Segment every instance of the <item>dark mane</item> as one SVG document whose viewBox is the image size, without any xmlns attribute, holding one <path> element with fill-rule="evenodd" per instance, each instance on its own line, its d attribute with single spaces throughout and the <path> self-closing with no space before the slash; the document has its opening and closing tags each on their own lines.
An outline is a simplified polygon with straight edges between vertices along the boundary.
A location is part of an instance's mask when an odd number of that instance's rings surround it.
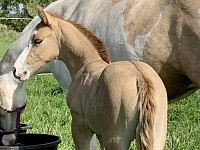
<svg viewBox="0 0 200 150">
<path fill-rule="evenodd" d="M 110 57 L 109 57 L 107 49 L 102 41 L 97 38 L 97 37 L 84 27 L 82 25 L 70 20 L 67 20 L 67 22 L 71 23 L 73 26 L 77 28 L 80 32 L 84 34 L 87 38 L 93 45 L 96 49 L 103 60 L 108 63 L 110 62 Z M 56 14 L 53 14 L 51 13 L 52 16 L 56 18 L 64 20 L 65 19 L 61 16 Z"/>
</svg>

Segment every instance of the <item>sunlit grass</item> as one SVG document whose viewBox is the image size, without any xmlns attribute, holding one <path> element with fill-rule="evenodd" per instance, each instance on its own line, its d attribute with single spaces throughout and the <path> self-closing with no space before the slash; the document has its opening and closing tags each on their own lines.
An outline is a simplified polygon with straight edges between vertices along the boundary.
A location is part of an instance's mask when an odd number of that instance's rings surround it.
<svg viewBox="0 0 200 150">
<path fill-rule="evenodd" d="M 182 100 L 175 103 L 169 105 L 168 129 L 168 135 L 166 147 L 171 150 L 191 150 L 189 149 L 196 150 L 200 150 L 200 91 L 197 91 L 196 93 Z"/>
<path fill-rule="evenodd" d="M 11 45 L 16 39 L 18 36 L 20 34 L 15 31 L 6 29 L 4 26 L 3 28 L 0 24 L 0 59 L 4 54 L 5 52 Z"/>
</svg>

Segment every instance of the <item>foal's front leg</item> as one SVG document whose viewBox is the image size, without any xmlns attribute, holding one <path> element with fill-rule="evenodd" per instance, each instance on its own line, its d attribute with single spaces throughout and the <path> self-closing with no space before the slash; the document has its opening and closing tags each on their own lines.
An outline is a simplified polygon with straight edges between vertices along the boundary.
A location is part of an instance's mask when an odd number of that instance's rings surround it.
<svg viewBox="0 0 200 150">
<path fill-rule="evenodd" d="M 84 118 L 79 116 L 80 115 L 74 114 L 76 115 L 72 115 L 72 135 L 76 149 L 77 150 L 90 150 L 90 142 L 92 138 L 93 134 L 91 130 L 89 128 L 87 124 L 87 123 Z"/>
</svg>

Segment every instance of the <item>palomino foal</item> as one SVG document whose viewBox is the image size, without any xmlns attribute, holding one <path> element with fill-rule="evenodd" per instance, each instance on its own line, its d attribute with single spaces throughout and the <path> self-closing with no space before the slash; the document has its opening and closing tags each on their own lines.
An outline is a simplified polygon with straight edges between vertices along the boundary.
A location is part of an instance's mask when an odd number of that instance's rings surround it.
<svg viewBox="0 0 200 150">
<path fill-rule="evenodd" d="M 138 149 L 145 150 L 159 150 L 164 149 L 167 127 L 167 94 L 163 83 L 155 71 L 149 66 L 142 62 L 135 62 L 123 61 L 110 63 L 108 55 L 103 43 L 82 26 L 70 21 L 65 21 L 44 11 L 40 6 L 37 6 L 38 14 L 42 20 L 30 38 L 30 42 L 17 60 L 14 66 L 14 76 L 21 81 L 28 79 L 34 73 L 53 59 L 59 59 L 63 61 L 68 68 L 72 78 L 72 82 L 68 91 L 67 102 L 71 112 L 72 118 L 72 131 L 73 139 L 75 143 L 76 149 L 85 150 L 89 150 L 89 144 L 93 134 L 96 133 L 103 149 L 124 150 L 128 148 L 132 140 L 136 139 Z"/>
</svg>

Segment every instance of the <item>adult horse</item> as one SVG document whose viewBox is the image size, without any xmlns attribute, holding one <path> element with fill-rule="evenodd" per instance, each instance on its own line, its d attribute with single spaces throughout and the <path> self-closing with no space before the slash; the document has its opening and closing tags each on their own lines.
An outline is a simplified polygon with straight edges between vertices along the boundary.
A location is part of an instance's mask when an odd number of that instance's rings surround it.
<svg viewBox="0 0 200 150">
<path fill-rule="evenodd" d="M 90 141 L 94 133 L 98 135 L 102 149 L 127 150 L 132 140 L 136 139 L 138 149 L 143 150 L 163 150 L 166 138 L 167 122 L 167 96 L 165 87 L 162 81 L 155 71 L 148 65 L 142 62 L 136 61 L 121 61 L 110 63 L 106 48 L 102 42 L 81 25 L 71 21 L 66 21 L 46 12 L 39 6 L 37 6 L 38 14 L 42 21 L 37 25 L 30 38 L 29 42 L 14 64 L 13 73 L 14 77 L 20 81 L 25 81 L 38 70 L 54 59 L 58 59 L 63 61 L 69 70 L 72 80 L 67 96 L 68 104 L 72 117 L 72 133 L 76 149 L 88 150 L 90 147 Z"/>
<path fill-rule="evenodd" d="M 125 60 L 142 60 L 150 65 L 155 69 L 162 79 L 167 89 L 168 95 L 170 101 L 174 99 L 181 98 L 197 90 L 200 84 L 199 76 L 200 64 L 198 60 L 200 45 L 200 26 L 199 22 L 200 18 L 200 1 L 196 0 L 185 1 L 183 0 L 156 0 L 152 1 L 140 0 L 60 0 L 53 3 L 47 7 L 47 10 L 61 15 L 66 19 L 70 18 L 70 19 L 82 24 L 100 38 L 106 45 L 108 47 L 110 56 L 112 61 Z M 24 30 L 20 36 L 16 41 L 9 49 L 4 56 L 0 64 L 0 84 L 9 86 L 12 92 L 6 92 L 5 87 L 1 87 L 0 91 L 4 91 L 10 96 L 4 97 L 7 95 L 1 93 L 1 106 L 8 109 L 15 109 L 24 105 L 25 103 L 25 83 L 16 83 L 12 76 L 12 67 L 17 58 L 28 42 L 28 38 L 35 27 L 40 21 L 37 16 Z M 54 61 L 42 71 L 52 72 L 59 81 L 59 83 L 67 89 L 71 80 L 70 76 L 62 62 Z M 0 128 L 7 130 L 14 130 L 15 126 L 15 121 L 11 122 L 10 120 L 16 120 L 10 116 L 6 118 L 1 117 L 1 123 Z M 24 101 L 16 107 L 14 103 L 16 98 Z M 19 99 L 17 94 L 13 95 L 17 91 L 22 91 Z M 10 100 L 10 106 L 3 105 Z M 7 113 L 3 115 L 8 115 Z"/>
</svg>

